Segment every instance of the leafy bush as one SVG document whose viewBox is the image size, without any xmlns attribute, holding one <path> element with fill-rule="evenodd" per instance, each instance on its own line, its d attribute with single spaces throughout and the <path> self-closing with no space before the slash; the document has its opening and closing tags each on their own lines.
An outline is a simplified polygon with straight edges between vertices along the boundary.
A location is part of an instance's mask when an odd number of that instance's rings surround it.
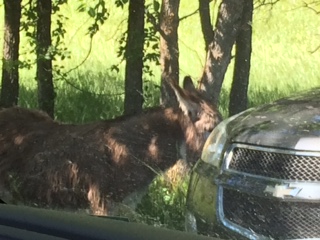
<svg viewBox="0 0 320 240">
<path fill-rule="evenodd" d="M 187 187 L 188 177 L 180 179 L 179 183 L 173 184 L 167 180 L 164 176 L 159 177 L 150 185 L 148 193 L 142 198 L 141 203 L 138 204 L 136 211 L 141 214 L 144 222 L 151 225 L 164 227 L 172 229 L 184 230 L 184 221 L 185 199 L 187 191 Z"/>
</svg>

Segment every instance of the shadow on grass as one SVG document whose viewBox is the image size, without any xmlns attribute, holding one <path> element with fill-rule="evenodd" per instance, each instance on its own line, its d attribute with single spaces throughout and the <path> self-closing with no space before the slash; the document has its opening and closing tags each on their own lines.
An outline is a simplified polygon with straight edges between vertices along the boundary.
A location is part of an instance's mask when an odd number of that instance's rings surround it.
<svg viewBox="0 0 320 240">
<path fill-rule="evenodd" d="M 115 96 L 106 94 L 104 95 L 98 95 L 94 93 L 88 92 L 84 92 L 76 90 L 71 87 L 66 87 L 63 89 L 56 89 L 57 96 L 55 100 L 55 116 L 57 120 L 64 122 L 81 123 L 93 121 L 101 119 L 106 119 L 113 118 L 122 114 L 123 108 L 123 98 L 121 95 Z M 37 93 L 36 89 L 28 89 L 21 85 L 20 92 L 19 105 L 23 107 L 32 108 L 37 108 Z"/>
<path fill-rule="evenodd" d="M 91 72 L 86 72 L 69 79 L 84 90 L 81 91 L 66 83 L 61 81 L 56 84 L 55 115 L 58 120 L 63 122 L 82 123 L 94 121 L 102 119 L 109 119 L 123 114 L 124 89 L 123 81 L 109 76 L 95 75 Z M 298 86 L 290 85 L 279 87 L 250 87 L 248 94 L 248 108 L 261 105 L 289 95 L 300 90 Z M 158 105 L 160 97 L 160 87 L 151 81 L 144 81 L 144 107 L 150 107 Z M 33 108 L 37 108 L 37 93 L 35 89 L 26 88 L 23 84 L 20 88 L 20 96 L 19 105 L 24 107 Z M 229 89 L 222 88 L 219 108 L 225 119 L 228 115 L 229 95 Z M 96 94 L 98 92 L 103 94 Z"/>
<path fill-rule="evenodd" d="M 69 123 L 83 123 L 95 121 L 103 119 L 110 119 L 123 114 L 123 106 L 124 96 L 122 88 L 123 83 L 121 81 L 111 80 L 101 85 L 101 81 L 105 81 L 101 77 L 97 81 L 100 86 L 92 86 L 91 82 L 83 77 L 84 81 L 81 84 L 81 90 L 77 89 L 69 84 L 59 82 L 55 87 L 56 94 L 55 105 L 55 117 L 58 121 Z M 160 94 L 159 87 L 150 81 L 146 81 L 144 84 L 144 107 L 151 107 L 157 105 L 159 102 Z M 37 99 L 37 93 L 36 89 L 28 88 L 21 84 L 20 89 L 19 106 L 30 108 L 38 108 Z"/>
</svg>

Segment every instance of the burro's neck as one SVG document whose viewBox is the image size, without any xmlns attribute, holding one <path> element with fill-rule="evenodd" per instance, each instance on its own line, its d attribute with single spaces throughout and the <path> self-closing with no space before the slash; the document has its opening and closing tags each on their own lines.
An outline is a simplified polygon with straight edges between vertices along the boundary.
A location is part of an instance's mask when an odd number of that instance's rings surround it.
<svg viewBox="0 0 320 240">
<path fill-rule="evenodd" d="M 157 108 L 145 113 L 120 122 L 115 122 L 104 136 L 106 146 L 111 151 L 112 159 L 117 165 L 126 165 L 127 161 L 147 164 L 157 169 L 164 170 L 173 165 L 181 158 L 188 158 L 184 160 L 189 160 L 189 156 L 193 158 L 198 158 L 204 141 L 203 134 L 199 133 L 189 117 L 185 116 L 181 110 L 172 108 Z"/>
</svg>

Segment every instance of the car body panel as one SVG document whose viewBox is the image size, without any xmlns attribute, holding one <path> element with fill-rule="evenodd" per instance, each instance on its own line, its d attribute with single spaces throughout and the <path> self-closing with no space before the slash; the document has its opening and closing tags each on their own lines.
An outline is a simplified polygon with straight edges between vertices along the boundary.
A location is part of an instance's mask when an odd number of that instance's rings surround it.
<svg viewBox="0 0 320 240">
<path fill-rule="evenodd" d="M 320 89 L 315 89 L 292 97 L 283 99 L 270 103 L 249 111 L 244 115 L 234 120 L 228 129 L 229 135 L 232 142 L 244 142 L 249 144 L 287 148 L 287 149 L 306 150 L 306 146 L 309 146 L 310 150 L 316 150 L 320 148 Z M 304 145 L 302 141 L 307 141 Z M 314 145 L 310 147 L 310 142 Z M 311 139 L 308 144 L 308 139 Z"/>
</svg>

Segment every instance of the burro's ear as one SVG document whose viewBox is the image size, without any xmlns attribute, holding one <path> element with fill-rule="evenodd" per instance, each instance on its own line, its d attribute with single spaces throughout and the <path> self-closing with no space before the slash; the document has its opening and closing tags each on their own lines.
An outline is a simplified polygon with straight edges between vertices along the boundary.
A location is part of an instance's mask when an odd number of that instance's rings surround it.
<svg viewBox="0 0 320 240">
<path fill-rule="evenodd" d="M 190 117 L 192 121 L 195 121 L 199 112 L 201 107 L 200 107 L 199 103 L 194 100 L 196 100 L 194 96 L 192 96 L 192 92 L 196 92 L 198 90 L 196 90 L 192 81 L 190 77 L 186 76 L 184 79 L 183 85 L 184 89 L 183 89 L 179 86 L 175 84 L 174 86 L 172 83 L 172 87 L 175 93 L 180 108 L 184 113 L 185 115 Z"/>
<path fill-rule="evenodd" d="M 198 133 L 207 133 L 211 132 L 214 127 L 222 120 L 221 115 L 215 105 L 211 104 L 206 95 L 204 95 L 202 91 L 198 90 L 194 87 L 193 83 L 190 77 L 185 77 L 183 85 L 184 87 L 182 88 L 177 85 L 171 85 L 174 91 L 181 110 L 182 110 L 185 115 L 188 116 L 194 125 Z"/>
<path fill-rule="evenodd" d="M 190 76 L 186 76 L 183 81 L 183 87 L 185 90 L 192 91 L 196 91 L 196 89 Z"/>
</svg>

